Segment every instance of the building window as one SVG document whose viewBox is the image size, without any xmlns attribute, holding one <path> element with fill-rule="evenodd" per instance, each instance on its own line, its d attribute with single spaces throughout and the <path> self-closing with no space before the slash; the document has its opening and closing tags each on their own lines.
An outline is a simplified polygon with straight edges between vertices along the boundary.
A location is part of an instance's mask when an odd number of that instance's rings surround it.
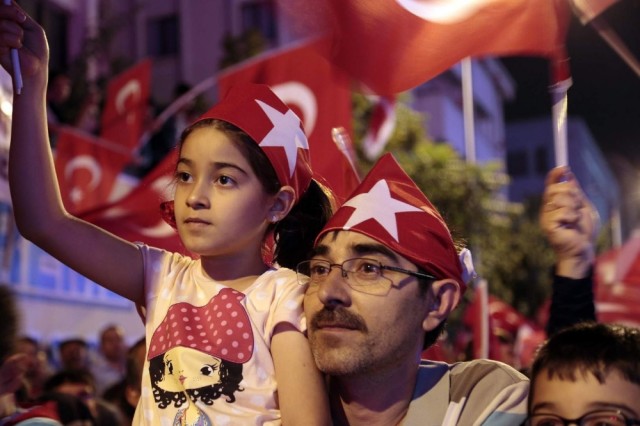
<svg viewBox="0 0 640 426">
<path fill-rule="evenodd" d="M 241 8 L 241 16 L 242 32 L 247 32 L 251 30 L 258 30 L 265 38 L 271 42 L 277 42 L 277 32 L 275 10 L 275 6 L 273 0 L 255 0 L 242 3 Z"/>
<path fill-rule="evenodd" d="M 548 151 L 546 147 L 542 146 L 535 149 L 535 173 L 542 175 L 546 175 L 549 169 L 548 160 Z"/>
<path fill-rule="evenodd" d="M 179 23 L 177 15 L 171 15 L 154 18 L 150 20 L 147 27 L 147 50 L 150 55 L 155 57 L 174 56 L 178 54 L 180 48 L 179 43 Z"/>
<path fill-rule="evenodd" d="M 523 150 L 519 150 L 507 153 L 507 170 L 509 175 L 513 177 L 523 177 L 529 174 L 527 158 L 527 153 Z"/>
</svg>

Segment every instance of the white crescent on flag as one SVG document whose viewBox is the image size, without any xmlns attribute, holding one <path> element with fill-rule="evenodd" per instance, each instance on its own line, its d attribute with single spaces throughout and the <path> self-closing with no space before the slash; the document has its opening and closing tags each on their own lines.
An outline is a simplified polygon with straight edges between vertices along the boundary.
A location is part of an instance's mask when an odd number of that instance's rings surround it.
<svg viewBox="0 0 640 426">
<path fill-rule="evenodd" d="M 294 81 L 273 85 L 272 89 L 276 94 L 285 104 L 297 106 L 302 112 L 303 117 L 300 116 L 306 135 L 310 136 L 315 127 L 318 111 L 316 98 L 312 90 L 307 86 L 302 83 Z"/>
<path fill-rule="evenodd" d="M 87 186 L 84 190 L 74 186 L 72 187 L 70 192 L 72 200 L 75 202 L 81 201 L 84 197 L 85 192 L 91 191 L 97 187 L 102 177 L 102 173 L 100 165 L 97 162 L 94 157 L 87 155 L 81 155 L 70 160 L 65 167 L 65 178 L 67 181 L 71 181 L 71 177 L 76 170 L 83 169 L 87 170 L 90 174 L 91 178 Z"/>
<path fill-rule="evenodd" d="M 441 24 L 449 24 L 463 21 L 471 17 L 488 4 L 496 0 L 396 0 L 398 4 L 411 13 L 425 20 Z"/>
<path fill-rule="evenodd" d="M 115 98 L 115 107 L 117 112 L 121 113 L 125 112 L 125 105 L 126 99 L 130 97 L 134 98 L 134 101 L 141 98 L 141 91 L 142 93 L 140 82 L 137 80 L 131 80 L 120 89 Z"/>
</svg>

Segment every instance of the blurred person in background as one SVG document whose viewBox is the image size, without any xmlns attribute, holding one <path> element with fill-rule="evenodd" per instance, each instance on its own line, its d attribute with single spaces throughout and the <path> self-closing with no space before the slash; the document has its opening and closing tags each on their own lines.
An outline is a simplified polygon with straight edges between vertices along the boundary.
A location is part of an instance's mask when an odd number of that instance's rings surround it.
<svg viewBox="0 0 640 426">
<path fill-rule="evenodd" d="M 26 369 L 24 377 L 26 384 L 26 398 L 29 400 L 36 400 L 41 396 L 45 381 L 52 375 L 53 370 L 47 358 L 47 354 L 35 338 L 28 336 L 21 336 L 17 342 L 17 352 L 25 355 L 26 359 Z"/>
<path fill-rule="evenodd" d="M 123 330 L 120 326 L 109 324 L 101 330 L 99 338 L 99 344 L 95 355 L 91 361 L 90 368 L 95 381 L 97 395 L 101 395 L 107 388 L 121 380 L 125 374 L 127 351 L 127 345 L 124 338 L 124 334 Z"/>
</svg>

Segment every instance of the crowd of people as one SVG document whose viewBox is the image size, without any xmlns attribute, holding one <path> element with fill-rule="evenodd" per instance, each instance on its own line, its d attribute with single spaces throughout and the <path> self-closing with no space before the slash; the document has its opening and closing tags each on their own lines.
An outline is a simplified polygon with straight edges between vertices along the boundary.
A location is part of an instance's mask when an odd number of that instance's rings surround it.
<svg viewBox="0 0 640 426">
<path fill-rule="evenodd" d="M 67 265 L 139 306 L 145 326 L 145 337 L 126 349 L 118 327 L 105 327 L 100 336 L 99 357 L 92 362 L 86 342 L 75 338 L 59 345 L 60 366 L 49 372 L 36 341 L 17 338 L 19 319 L 10 291 L 2 289 L 0 372 L 3 416 L 0 425 L 27 425 L 30 418 L 48 419 L 49 424 L 70 424 L 69 417 L 87 424 L 130 424 L 217 425 L 221 424 L 364 425 L 629 425 L 640 424 L 640 332 L 630 327 L 596 323 L 592 285 L 597 214 L 567 167 L 552 169 L 546 182 L 539 222 L 557 258 L 547 340 L 537 352 L 531 370 L 520 371 L 498 360 L 478 359 L 452 363 L 422 359 L 423 352 L 436 344 L 474 275 L 470 252 L 454 240 L 441 214 L 389 153 L 381 157 L 342 206 L 335 206 L 329 190 L 313 179 L 306 137 L 299 119 L 266 85 L 252 84 L 233 87 L 218 104 L 190 123 L 179 136 L 174 199 L 163 206 L 164 219 L 175 228 L 192 257 L 122 240 L 67 213 L 61 201 L 52 162 L 45 107 L 48 55 L 46 36 L 42 28 L 16 5 L 0 5 L 0 64 L 12 73 L 10 49 L 19 49 L 24 87 L 14 99 L 9 178 L 17 225 L 21 234 Z M 19 341 L 25 353 L 16 352 Z"/>
</svg>

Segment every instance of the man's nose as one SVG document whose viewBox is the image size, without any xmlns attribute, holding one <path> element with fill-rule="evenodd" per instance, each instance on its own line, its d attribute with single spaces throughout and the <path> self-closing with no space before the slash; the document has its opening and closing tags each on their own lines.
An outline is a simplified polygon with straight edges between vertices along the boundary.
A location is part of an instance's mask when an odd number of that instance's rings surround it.
<svg viewBox="0 0 640 426">
<path fill-rule="evenodd" d="M 329 273 L 325 280 L 319 284 L 318 293 L 318 297 L 323 304 L 327 306 L 334 305 L 350 305 L 350 289 L 346 281 L 348 278 L 346 273 L 341 265 L 332 265 Z"/>
</svg>

